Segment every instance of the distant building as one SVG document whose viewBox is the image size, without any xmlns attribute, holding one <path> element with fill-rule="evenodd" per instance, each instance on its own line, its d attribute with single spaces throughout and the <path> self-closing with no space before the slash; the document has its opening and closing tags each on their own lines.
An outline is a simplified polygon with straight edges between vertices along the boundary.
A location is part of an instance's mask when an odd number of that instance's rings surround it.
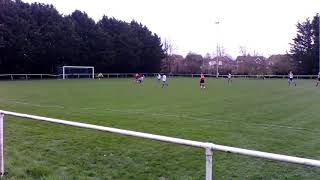
<svg viewBox="0 0 320 180">
<path fill-rule="evenodd" d="M 221 56 L 219 57 L 215 57 L 208 62 L 208 69 L 210 73 L 215 74 L 216 72 L 216 66 L 218 60 L 218 66 L 219 74 L 226 74 L 230 72 L 233 72 L 236 66 L 236 65 L 235 61 L 231 58 L 227 56 Z"/>
<path fill-rule="evenodd" d="M 282 74 L 280 75 L 288 74 L 289 71 L 295 71 L 296 69 L 295 63 L 291 56 L 290 55 L 284 54 L 279 54 L 277 55 L 273 55 L 269 57 L 267 61 L 268 69 L 270 72 L 270 74 Z"/>
<path fill-rule="evenodd" d="M 166 58 L 162 59 L 161 64 L 161 72 L 172 73 L 177 72 L 181 69 L 183 68 L 184 59 L 183 56 L 175 54 L 173 54 Z"/>
<path fill-rule="evenodd" d="M 262 56 L 238 56 L 236 59 L 236 68 L 235 72 L 238 74 L 258 75 L 268 74 L 267 73 L 268 65 L 267 60 L 268 59 Z"/>
</svg>

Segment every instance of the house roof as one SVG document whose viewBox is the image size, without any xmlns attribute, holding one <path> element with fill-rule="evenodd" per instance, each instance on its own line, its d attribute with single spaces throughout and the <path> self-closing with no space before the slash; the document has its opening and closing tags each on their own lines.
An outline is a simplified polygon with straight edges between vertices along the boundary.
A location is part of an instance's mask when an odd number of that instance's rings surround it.
<svg viewBox="0 0 320 180">
<path fill-rule="evenodd" d="M 236 59 L 236 60 L 238 63 L 241 62 L 249 62 L 262 63 L 264 61 L 268 59 L 262 56 L 238 56 Z"/>
</svg>

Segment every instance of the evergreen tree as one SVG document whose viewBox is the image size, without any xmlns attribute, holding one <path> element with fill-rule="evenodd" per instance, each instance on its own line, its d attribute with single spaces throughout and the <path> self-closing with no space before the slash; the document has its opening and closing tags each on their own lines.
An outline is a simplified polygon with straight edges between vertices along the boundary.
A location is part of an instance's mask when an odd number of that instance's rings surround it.
<svg viewBox="0 0 320 180">
<path fill-rule="evenodd" d="M 97 23 L 84 12 L 76 10 L 71 15 L 63 16 L 51 5 L 36 3 L 31 4 L 25 3 L 19 0 L 14 1 L 8 0 L 0 0 L 0 73 L 56 73 L 59 66 L 68 65 L 82 65 L 95 66 L 96 70 L 102 72 L 158 72 L 160 68 L 160 61 L 163 57 L 162 45 L 159 37 L 151 32 L 147 27 L 135 21 L 129 23 L 105 16 Z"/>
<path fill-rule="evenodd" d="M 317 74 L 319 66 L 319 62 L 318 58 L 319 52 L 319 17 L 318 13 L 313 19 L 312 22 L 310 19 L 306 19 L 306 21 L 301 23 L 297 23 L 297 29 L 298 31 L 296 36 L 293 40 L 290 51 L 297 65 L 297 68 L 300 74 Z"/>
</svg>

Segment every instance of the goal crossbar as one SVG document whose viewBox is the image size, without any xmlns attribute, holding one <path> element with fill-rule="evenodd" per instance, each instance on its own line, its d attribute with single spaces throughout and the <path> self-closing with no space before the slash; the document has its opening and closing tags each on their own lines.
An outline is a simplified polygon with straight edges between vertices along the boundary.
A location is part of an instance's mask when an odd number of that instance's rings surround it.
<svg viewBox="0 0 320 180">
<path fill-rule="evenodd" d="M 40 116 L 26 114 L 1 110 L 0 111 L 0 165 L 1 177 L 5 173 L 4 169 L 3 142 L 3 125 L 4 115 L 8 115 L 23 118 L 61 124 L 65 125 L 91 129 L 119 134 L 138 137 L 171 143 L 176 144 L 185 145 L 204 149 L 206 158 L 206 180 L 212 180 L 212 161 L 213 151 L 219 151 L 237 154 L 256 157 L 273 160 L 285 162 L 305 165 L 317 167 L 320 167 L 320 160 L 317 160 L 277 154 L 259 151 L 245 149 L 227 146 L 212 143 L 196 141 L 178 138 L 171 137 L 139 132 L 108 127 L 90 124 L 71 121 Z"/>
</svg>

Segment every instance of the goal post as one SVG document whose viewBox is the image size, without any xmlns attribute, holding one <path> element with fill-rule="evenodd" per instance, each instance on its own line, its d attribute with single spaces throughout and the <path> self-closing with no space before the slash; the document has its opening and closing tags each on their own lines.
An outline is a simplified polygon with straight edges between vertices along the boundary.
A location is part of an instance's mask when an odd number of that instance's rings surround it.
<svg viewBox="0 0 320 180">
<path fill-rule="evenodd" d="M 81 78 L 85 77 L 86 78 L 90 78 L 94 79 L 94 67 L 92 66 L 63 66 L 62 69 L 62 73 L 61 71 L 59 74 L 63 73 L 62 74 L 62 79 L 75 78 Z"/>
</svg>

